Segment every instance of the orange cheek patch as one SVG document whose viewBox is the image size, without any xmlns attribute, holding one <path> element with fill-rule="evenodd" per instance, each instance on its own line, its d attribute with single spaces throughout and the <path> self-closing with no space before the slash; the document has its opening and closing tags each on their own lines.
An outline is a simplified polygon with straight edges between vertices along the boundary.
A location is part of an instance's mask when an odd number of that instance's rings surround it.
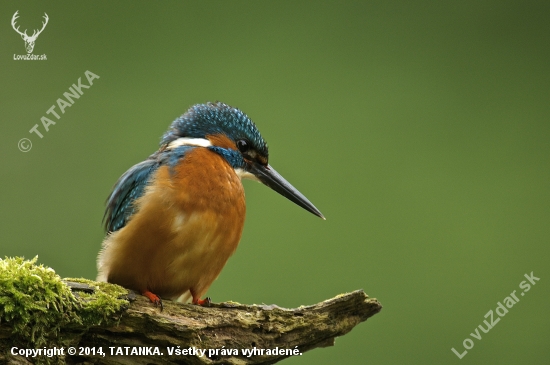
<svg viewBox="0 0 550 365">
<path fill-rule="evenodd" d="M 225 135 L 223 134 L 217 134 L 215 135 L 208 135 L 206 136 L 213 146 L 215 146 L 237 150 L 236 144 Z"/>
</svg>

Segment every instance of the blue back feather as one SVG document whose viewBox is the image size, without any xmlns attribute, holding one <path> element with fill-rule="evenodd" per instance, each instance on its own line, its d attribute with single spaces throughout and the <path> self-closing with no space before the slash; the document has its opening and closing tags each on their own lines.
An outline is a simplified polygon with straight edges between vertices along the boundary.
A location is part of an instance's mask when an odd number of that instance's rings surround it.
<svg viewBox="0 0 550 365">
<path fill-rule="evenodd" d="M 105 228 L 107 232 L 114 232 L 124 227 L 136 211 L 135 201 L 143 195 L 147 186 L 160 166 L 168 165 L 172 174 L 174 168 L 180 160 L 187 152 L 196 147 L 186 146 L 182 146 L 171 150 L 161 150 L 156 152 L 146 160 L 133 166 L 121 176 L 114 186 L 112 191 L 107 200 L 107 205 L 104 217 L 105 223 Z"/>
<path fill-rule="evenodd" d="M 119 178 L 107 200 L 107 205 L 104 217 L 105 223 L 105 228 L 107 232 L 114 232 L 124 227 L 134 212 L 136 208 L 134 204 L 135 200 L 142 196 L 145 188 L 153 174 L 160 166 L 159 161 L 150 158 L 133 166 Z"/>
</svg>

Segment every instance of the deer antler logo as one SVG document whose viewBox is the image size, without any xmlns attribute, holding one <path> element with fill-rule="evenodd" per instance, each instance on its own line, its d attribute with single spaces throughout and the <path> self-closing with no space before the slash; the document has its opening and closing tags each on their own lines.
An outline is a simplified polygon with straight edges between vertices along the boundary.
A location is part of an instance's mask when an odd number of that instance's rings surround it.
<svg viewBox="0 0 550 365">
<path fill-rule="evenodd" d="M 32 36 L 28 36 L 26 33 L 27 29 L 23 32 L 19 31 L 19 27 L 16 28 L 16 20 L 19 16 L 18 15 L 18 10 L 13 16 L 11 23 L 14 30 L 19 34 L 20 34 L 25 43 L 25 47 L 28 54 L 32 53 L 34 48 L 35 42 L 40 33 L 43 31 L 47 24 L 49 19 L 46 12 L 44 16 L 45 22 L 41 23 L 43 24 L 42 29 L 38 30 L 34 30 Z"/>
</svg>

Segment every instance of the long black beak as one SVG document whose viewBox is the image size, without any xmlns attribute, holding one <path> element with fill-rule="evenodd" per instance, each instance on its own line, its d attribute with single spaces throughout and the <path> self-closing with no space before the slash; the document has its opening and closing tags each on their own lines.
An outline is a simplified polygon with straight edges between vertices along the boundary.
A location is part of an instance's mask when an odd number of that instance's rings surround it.
<svg viewBox="0 0 550 365">
<path fill-rule="evenodd" d="M 285 197 L 296 204 L 319 217 L 325 220 L 326 219 L 320 211 L 302 194 L 295 188 L 275 170 L 270 165 L 264 166 L 256 162 L 247 163 L 247 170 L 256 177 L 264 184 Z"/>
</svg>

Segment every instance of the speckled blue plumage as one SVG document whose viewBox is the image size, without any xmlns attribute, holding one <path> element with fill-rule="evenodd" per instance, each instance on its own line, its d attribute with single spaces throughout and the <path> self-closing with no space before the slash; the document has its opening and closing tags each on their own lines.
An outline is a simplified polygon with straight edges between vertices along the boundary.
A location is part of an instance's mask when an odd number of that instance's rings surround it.
<svg viewBox="0 0 550 365">
<path fill-rule="evenodd" d="M 245 161 L 242 156 L 238 151 L 219 147 L 212 146 L 207 148 L 217 153 L 220 155 L 235 169 L 239 168 L 242 169 L 245 167 Z"/>
<path fill-rule="evenodd" d="M 161 146 L 166 145 L 175 140 L 181 137 L 198 138 L 204 138 L 208 135 L 224 134 L 234 141 L 241 139 L 245 139 L 251 143 L 253 148 L 263 156 L 268 157 L 268 147 L 257 128 L 250 118 L 243 112 L 226 104 L 219 102 L 214 103 L 198 104 L 193 106 L 183 115 L 172 123 L 169 130 L 163 136 L 161 142 Z"/>
<path fill-rule="evenodd" d="M 160 166 L 167 165 L 172 170 L 187 153 L 197 147 L 189 146 L 182 146 L 171 149 L 165 149 L 171 142 L 181 137 L 192 138 L 205 138 L 209 135 L 224 134 L 234 141 L 241 139 L 246 139 L 254 149 L 264 156 L 268 157 L 268 147 L 255 125 L 242 111 L 220 102 L 193 105 L 185 114 L 175 120 L 162 138 L 160 149 L 154 153 L 146 160 L 133 166 L 119 178 L 107 200 L 107 205 L 104 217 L 106 232 L 114 232 L 124 227 L 135 212 L 136 208 L 134 202 L 143 195 L 145 189 L 155 172 Z M 245 164 L 242 155 L 238 151 L 214 146 L 207 148 L 219 154 L 234 168 L 243 168 Z"/>
<path fill-rule="evenodd" d="M 114 232 L 125 226 L 135 210 L 134 202 L 143 194 L 145 188 L 149 182 L 150 178 L 160 165 L 160 160 L 150 158 L 133 166 L 119 178 L 107 200 L 107 205 L 104 217 L 105 223 L 105 228 L 107 232 Z"/>
</svg>

